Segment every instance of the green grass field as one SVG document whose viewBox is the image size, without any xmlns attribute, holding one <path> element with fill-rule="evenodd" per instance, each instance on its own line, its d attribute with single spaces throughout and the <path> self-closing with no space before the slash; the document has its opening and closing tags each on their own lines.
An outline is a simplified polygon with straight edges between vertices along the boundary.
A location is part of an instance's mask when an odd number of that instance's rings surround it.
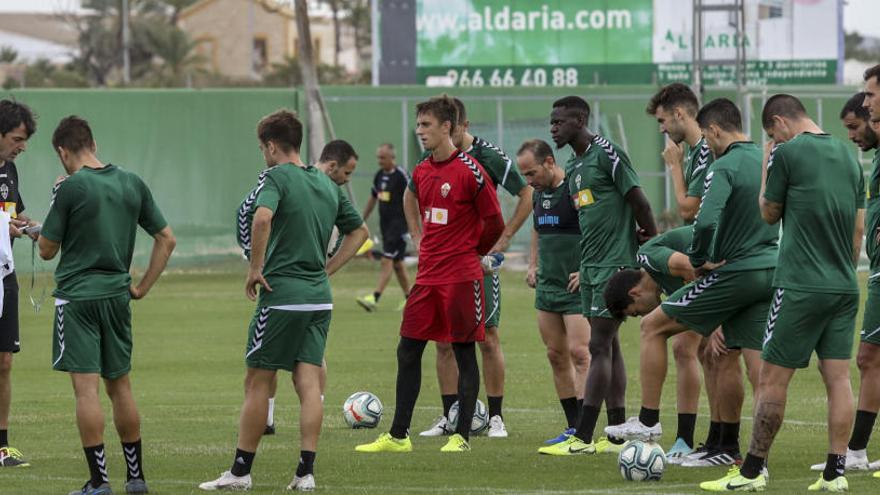
<svg viewBox="0 0 880 495">
<path fill-rule="evenodd" d="M 688 469 L 670 466 L 660 483 L 624 482 L 616 469 L 616 456 L 543 457 L 535 452 L 544 439 L 557 435 L 564 421 L 552 383 L 550 370 L 534 321 L 533 294 L 522 281 L 523 273 L 504 272 L 502 334 L 507 363 L 505 417 L 511 436 L 507 439 L 474 438 L 471 453 L 453 456 L 438 453 L 443 440 L 414 437 L 414 452 L 407 455 L 366 455 L 353 452 L 354 445 L 371 439 L 389 427 L 394 405 L 395 349 L 398 338 L 400 290 L 391 285 L 377 313 L 367 314 L 354 303 L 354 297 L 372 289 L 377 267 L 359 260 L 333 279 L 336 308 L 327 355 L 329 374 L 324 426 L 315 469 L 320 493 L 697 493 L 697 482 L 722 476 L 723 468 Z M 134 304 L 135 347 L 132 379 L 143 422 L 145 471 L 152 494 L 197 494 L 197 485 L 229 468 L 235 444 L 239 408 L 242 401 L 243 355 L 247 325 L 254 307 L 243 294 L 244 264 L 222 265 L 217 271 L 175 272 L 164 277 L 146 299 Z M 74 420 L 74 401 L 68 377 L 50 369 L 52 307 L 50 301 L 35 315 L 22 289 L 22 352 L 15 357 L 10 441 L 34 464 L 31 468 L 0 470 L 0 494 L 64 494 L 81 486 L 88 475 Z M 771 454 L 771 492 L 800 494 L 815 478 L 808 465 L 824 460 L 826 450 L 825 393 L 815 366 L 798 373 L 791 386 L 786 421 Z M 292 476 L 298 456 L 297 400 L 285 373 L 276 411 L 277 435 L 263 440 L 254 465 L 255 493 L 281 493 Z M 347 396 L 358 389 L 376 392 L 387 408 L 378 430 L 349 430 L 342 421 L 341 406 Z M 423 385 L 412 427 L 417 432 L 425 428 L 440 412 L 432 351 L 427 351 L 423 367 Z M 629 370 L 628 412 L 638 412 L 638 321 L 632 319 L 620 330 Z M 107 442 L 112 486 L 121 491 L 125 477 L 121 448 L 108 416 Z M 668 448 L 675 432 L 674 369 L 664 392 L 662 419 L 666 428 L 663 445 Z M 848 475 L 852 492 L 880 493 L 880 481 L 864 473 Z M 707 410 L 703 401 L 698 422 L 697 439 L 705 438 Z M 746 448 L 751 428 L 751 418 L 744 419 L 742 446 Z M 880 456 L 880 447 L 872 447 L 872 461 Z M 751 394 L 747 394 L 746 411 L 751 411 Z"/>
</svg>

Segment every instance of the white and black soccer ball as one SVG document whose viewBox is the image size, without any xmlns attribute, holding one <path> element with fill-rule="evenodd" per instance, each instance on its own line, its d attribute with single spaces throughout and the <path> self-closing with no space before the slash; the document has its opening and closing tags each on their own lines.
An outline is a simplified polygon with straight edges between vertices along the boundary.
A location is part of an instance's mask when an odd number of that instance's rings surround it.
<svg viewBox="0 0 880 495">
<path fill-rule="evenodd" d="M 476 435 L 480 435 L 488 429 L 489 423 L 488 410 L 484 403 L 478 399 L 475 406 L 473 418 L 471 424 L 471 434 Z M 450 408 L 447 428 L 453 432 L 457 428 L 457 424 L 459 412 L 459 405 L 457 400 Z"/>
<path fill-rule="evenodd" d="M 367 428 L 374 428 L 379 424 L 383 410 L 383 405 L 377 396 L 369 392 L 361 391 L 353 394 L 344 402 L 343 409 L 344 419 L 348 426 L 354 429 Z"/>
<path fill-rule="evenodd" d="M 631 441 L 621 451 L 618 458 L 620 472 L 625 480 L 634 481 L 660 481 L 666 465 L 665 453 L 658 443 L 653 442 Z"/>
</svg>

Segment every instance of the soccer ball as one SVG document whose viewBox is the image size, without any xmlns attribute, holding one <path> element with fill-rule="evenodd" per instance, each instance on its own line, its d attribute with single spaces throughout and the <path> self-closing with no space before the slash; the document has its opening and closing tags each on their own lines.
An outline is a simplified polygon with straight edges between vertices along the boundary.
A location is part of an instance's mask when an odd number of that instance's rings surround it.
<svg viewBox="0 0 880 495">
<path fill-rule="evenodd" d="M 352 429 L 368 428 L 375 428 L 378 424 L 381 418 L 383 410 L 383 405 L 377 396 L 369 392 L 361 391 L 353 394 L 346 400 L 343 406 L 343 413 L 345 421 Z"/>
<path fill-rule="evenodd" d="M 655 442 L 630 441 L 623 449 L 620 453 L 618 459 L 620 472 L 624 479 L 631 481 L 657 481 L 661 479 L 666 463 L 665 451 Z"/>
<path fill-rule="evenodd" d="M 474 415 L 471 424 L 471 434 L 478 435 L 487 430 L 489 425 L 488 411 L 484 403 L 478 399 L 474 411 Z M 457 428 L 457 424 L 459 412 L 459 405 L 457 400 L 450 408 L 448 420 L 448 428 L 453 431 Z"/>
</svg>

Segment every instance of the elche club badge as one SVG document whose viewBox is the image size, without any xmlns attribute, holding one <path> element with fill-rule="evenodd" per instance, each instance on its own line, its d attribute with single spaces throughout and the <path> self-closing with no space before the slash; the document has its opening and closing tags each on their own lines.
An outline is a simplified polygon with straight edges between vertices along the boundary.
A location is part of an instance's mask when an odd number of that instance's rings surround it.
<svg viewBox="0 0 880 495">
<path fill-rule="evenodd" d="M 544 199 L 542 203 L 542 207 L 545 209 L 549 209 L 551 206 L 551 201 L 547 199 Z"/>
<path fill-rule="evenodd" d="M 447 197 L 451 189 L 451 187 L 449 183 L 444 183 L 441 187 L 440 189 L 441 195 L 444 199 Z"/>
</svg>

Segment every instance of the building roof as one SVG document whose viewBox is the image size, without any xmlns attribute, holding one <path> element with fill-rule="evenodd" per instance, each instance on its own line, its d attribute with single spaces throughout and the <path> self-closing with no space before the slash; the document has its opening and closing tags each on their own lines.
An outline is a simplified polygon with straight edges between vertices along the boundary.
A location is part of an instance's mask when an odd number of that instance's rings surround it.
<svg viewBox="0 0 880 495">
<path fill-rule="evenodd" d="M 240 0 L 244 3 L 253 2 L 261 6 L 266 10 L 270 12 L 275 12 L 291 19 L 295 17 L 294 11 L 287 6 L 272 0 Z M 183 20 L 216 2 L 216 0 L 200 0 L 180 11 L 179 19 Z"/>
<path fill-rule="evenodd" d="M 45 41 L 55 44 L 73 47 L 77 46 L 78 32 L 63 17 L 54 14 L 36 13 L 3 13 L 0 17 L 0 31 L 16 34 Z"/>
</svg>

